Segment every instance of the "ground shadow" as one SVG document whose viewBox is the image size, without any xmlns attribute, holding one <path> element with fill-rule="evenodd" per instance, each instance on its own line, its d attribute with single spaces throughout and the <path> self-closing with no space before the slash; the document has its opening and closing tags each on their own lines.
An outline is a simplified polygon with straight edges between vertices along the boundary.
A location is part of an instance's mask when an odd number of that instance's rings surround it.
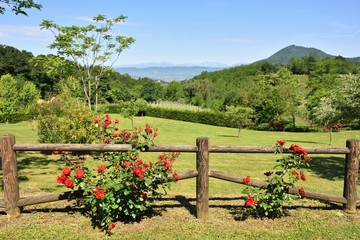
<svg viewBox="0 0 360 240">
<path fill-rule="evenodd" d="M 292 140 L 285 139 L 281 139 L 284 140 L 286 142 L 290 143 L 295 141 L 299 143 L 303 143 L 316 144 L 324 144 L 324 142 L 309 141 L 307 140 L 305 141 L 304 139 L 303 141 L 301 140 L 295 139 L 297 140 L 290 139 Z"/>
<path fill-rule="evenodd" d="M 223 137 L 234 138 L 240 138 L 241 136 L 240 134 L 240 137 L 239 137 L 236 135 L 218 135 L 216 136 Z"/>
<path fill-rule="evenodd" d="M 312 157 L 312 160 L 310 161 L 308 169 L 309 169 L 317 175 L 322 178 L 324 178 L 329 180 L 333 180 L 344 179 L 344 175 L 345 173 L 344 169 L 345 163 L 345 158 L 342 156 L 326 156 L 322 157 L 318 156 Z"/>
</svg>

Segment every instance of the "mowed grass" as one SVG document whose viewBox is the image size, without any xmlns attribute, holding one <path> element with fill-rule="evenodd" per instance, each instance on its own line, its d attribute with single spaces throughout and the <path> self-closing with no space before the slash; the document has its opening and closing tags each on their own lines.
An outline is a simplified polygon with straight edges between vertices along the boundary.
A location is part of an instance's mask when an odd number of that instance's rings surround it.
<svg viewBox="0 0 360 240">
<path fill-rule="evenodd" d="M 177 182 L 163 199 L 154 201 L 154 209 L 148 213 L 142 221 L 135 223 L 118 223 L 113 236 L 108 236 L 92 227 L 90 219 L 84 216 L 83 209 L 72 206 L 72 202 L 64 201 L 25 207 L 21 218 L 7 220 L 4 209 L 0 209 L 0 239 L 86 239 L 90 237 L 94 239 L 225 239 L 293 239 L 301 238 L 316 239 L 360 239 L 360 213 L 350 214 L 344 213 L 338 205 L 330 205 L 310 200 L 295 202 L 296 208 L 289 211 L 289 216 L 276 220 L 244 219 L 242 215 L 244 202 L 241 192 L 244 186 L 210 178 L 210 202 L 209 219 L 205 221 L 196 219 L 194 215 L 195 201 L 195 178 Z M 296 133 L 243 130 L 237 139 L 237 129 L 225 128 L 164 119 L 142 117 L 135 119 L 135 126 L 144 126 L 146 122 L 159 129 L 159 135 L 155 140 L 155 144 L 177 144 L 195 145 L 196 137 L 208 137 L 211 145 L 236 146 L 273 146 L 277 139 L 285 140 L 288 145 L 292 143 L 304 146 L 329 147 L 329 133 Z M 20 191 L 21 197 L 41 195 L 51 192 L 58 192 L 66 190 L 63 186 L 58 186 L 55 180 L 65 164 L 56 156 L 45 156 L 35 152 L 18 152 L 18 160 Z M 343 190 L 344 155 L 313 155 L 310 167 L 304 170 L 308 180 L 299 184 L 306 190 L 341 195 Z M 264 179 L 263 172 L 272 169 L 278 156 L 271 154 L 218 154 L 210 154 L 210 168 L 216 170 L 243 176 L 249 175 L 253 178 Z M 0 134 L 14 134 L 18 143 L 37 143 L 35 123 L 24 122 L 16 124 L 0 124 Z M 176 161 L 174 168 L 179 172 L 195 169 L 195 153 L 182 153 Z M 333 134 L 333 147 L 344 147 L 347 139 L 360 139 L 360 131 L 341 131 Z M 143 157 L 144 161 L 153 161 L 159 153 L 144 153 Z M 131 129 L 130 120 L 115 116 L 120 119 L 122 128 Z"/>
</svg>

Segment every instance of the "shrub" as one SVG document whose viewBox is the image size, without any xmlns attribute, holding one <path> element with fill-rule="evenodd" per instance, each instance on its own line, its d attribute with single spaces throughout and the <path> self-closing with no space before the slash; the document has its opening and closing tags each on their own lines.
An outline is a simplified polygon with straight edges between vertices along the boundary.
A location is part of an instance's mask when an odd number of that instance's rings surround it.
<svg viewBox="0 0 360 240">
<path fill-rule="evenodd" d="M 283 156 L 277 160 L 278 164 L 273 168 L 278 170 L 271 171 L 263 173 L 267 176 L 267 186 L 263 188 L 257 189 L 249 187 L 244 190 L 243 193 L 247 194 L 247 197 L 245 205 L 249 207 L 248 212 L 252 216 L 261 218 L 265 217 L 270 218 L 274 218 L 283 216 L 285 212 L 283 206 L 286 202 L 290 207 L 292 204 L 292 198 L 289 193 L 289 189 L 295 187 L 295 183 L 301 180 L 306 182 L 306 176 L 300 169 L 305 166 L 308 166 L 308 163 L 311 159 L 306 155 L 308 155 L 307 151 L 300 147 L 292 144 L 288 149 L 283 148 L 285 141 L 280 140 L 277 141 L 275 154 L 282 154 L 284 150 L 291 153 L 291 155 Z M 304 188 L 298 188 L 298 193 L 300 197 L 306 194 Z M 250 183 L 250 175 L 243 179 L 243 183 L 248 184 Z"/>
<path fill-rule="evenodd" d="M 38 128 L 39 142 L 44 143 L 92 143 L 96 137 L 96 130 L 90 119 L 94 118 L 94 113 L 92 112 L 86 107 L 80 103 L 74 101 L 70 103 L 63 103 L 60 101 L 50 101 L 39 106 L 39 113 L 37 118 L 38 122 Z"/>
<path fill-rule="evenodd" d="M 160 154 L 156 162 L 146 162 L 141 159 L 140 152 L 145 150 L 151 145 L 153 140 L 157 135 L 157 130 L 146 124 L 144 129 L 138 128 L 132 132 L 118 129 L 118 120 L 112 120 L 108 114 L 103 117 L 93 121 L 98 131 L 98 137 L 101 143 L 110 144 L 132 144 L 132 149 L 127 152 L 108 152 L 96 157 L 99 161 L 95 169 L 90 169 L 85 163 L 85 158 L 75 158 L 63 153 L 63 158 L 67 160 L 67 165 L 57 179 L 57 182 L 64 185 L 68 188 L 82 190 L 82 196 L 86 198 L 81 203 L 86 206 L 96 225 L 102 229 L 108 231 L 115 227 L 116 221 L 123 219 L 138 220 L 150 206 L 148 196 L 157 197 L 161 195 L 158 189 L 165 189 L 170 187 L 169 181 L 180 179 L 176 172 L 172 170 L 172 165 L 179 153 Z"/>
</svg>

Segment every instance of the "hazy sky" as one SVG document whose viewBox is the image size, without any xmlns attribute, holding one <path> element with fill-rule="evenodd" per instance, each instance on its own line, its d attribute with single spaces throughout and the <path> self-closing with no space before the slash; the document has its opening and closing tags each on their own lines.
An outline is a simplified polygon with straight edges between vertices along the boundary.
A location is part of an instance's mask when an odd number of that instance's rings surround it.
<svg viewBox="0 0 360 240">
<path fill-rule="evenodd" d="M 39 25 L 43 19 L 51 20 L 60 25 L 85 25 L 90 24 L 89 19 L 98 14 L 103 14 L 109 17 L 115 17 L 122 14 L 128 17 L 125 24 L 117 26 L 117 34 L 134 37 L 136 41 L 130 48 L 124 51 L 116 65 L 135 64 L 149 62 L 171 62 L 175 64 L 211 62 L 216 62 L 229 65 L 249 63 L 266 58 L 283 48 L 293 44 L 306 47 L 314 47 L 333 55 L 341 55 L 345 57 L 360 57 L 360 0 L 202 0 L 67 0 L 34 0 L 43 5 L 42 11 L 34 10 L 28 11 L 28 17 L 15 14 L 8 9 L 0 18 L 0 44 L 10 45 L 19 49 L 30 51 L 33 55 L 55 53 L 47 47 L 52 41 L 54 36 L 48 31 L 39 29 Z"/>
</svg>

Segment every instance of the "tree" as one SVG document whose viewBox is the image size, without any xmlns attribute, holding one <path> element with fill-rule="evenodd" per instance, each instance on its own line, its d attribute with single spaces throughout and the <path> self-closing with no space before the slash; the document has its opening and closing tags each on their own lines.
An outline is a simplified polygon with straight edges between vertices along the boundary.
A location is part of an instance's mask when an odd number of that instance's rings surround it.
<svg viewBox="0 0 360 240">
<path fill-rule="evenodd" d="M 16 112 L 20 112 L 24 114 L 28 114 L 31 109 L 30 107 L 38 100 L 40 95 L 38 91 L 33 83 L 29 81 L 25 81 L 20 77 L 14 77 L 9 74 L 7 74 L 0 77 L 0 115 L 7 124 L 11 120 L 11 116 Z"/>
<path fill-rule="evenodd" d="M 243 125 L 247 122 L 251 122 L 251 118 L 253 117 L 254 112 L 252 108 L 246 107 L 236 106 L 238 107 L 232 106 L 227 106 L 226 109 L 226 114 L 230 115 L 234 122 L 235 121 L 238 125 L 238 133 L 237 137 L 239 138 L 241 129 Z"/>
<path fill-rule="evenodd" d="M 128 118 L 131 120 L 132 128 L 133 130 L 134 128 L 134 123 L 133 119 L 140 111 L 144 111 L 147 105 L 147 102 L 143 99 L 137 99 L 136 101 L 132 100 L 131 101 L 123 102 L 120 103 L 121 107 L 121 113 L 124 118 Z"/>
<path fill-rule="evenodd" d="M 324 97 L 320 99 L 318 106 L 314 108 L 313 119 L 314 122 L 324 127 L 324 129 L 329 129 L 330 137 L 329 135 L 330 141 L 330 145 L 332 145 L 332 131 L 335 125 L 336 127 L 341 115 L 341 113 L 337 108 L 337 104 L 335 100 L 336 99 L 333 94 L 332 96 L 328 97 Z"/>
<path fill-rule="evenodd" d="M 33 54 L 24 50 L 20 51 L 19 49 L 9 46 L 4 45 L 0 45 L 0 75 L 10 74 L 14 76 L 17 75 L 24 75 L 27 79 L 29 75 L 31 70 L 29 62 L 30 59 L 33 58 Z"/>
<path fill-rule="evenodd" d="M 56 92 L 55 86 L 61 81 L 70 77 L 73 76 L 76 71 L 76 67 L 74 63 L 70 61 L 60 57 L 49 54 L 50 55 L 39 55 L 30 59 L 31 74 L 30 74 L 32 82 L 34 82 L 38 89 L 40 89 L 41 94 L 42 98 L 47 98 L 45 97 L 53 96 L 59 93 L 59 91 Z"/>
<path fill-rule="evenodd" d="M 2 5 L 7 5 L 7 7 L 11 8 L 11 9 L 16 15 L 21 14 L 28 16 L 27 15 L 26 11 L 23 9 L 28 9 L 35 8 L 41 11 L 42 5 L 40 4 L 35 3 L 33 0 L 0 0 L 0 3 L 2 3 Z M 0 6 L 0 14 L 4 14 L 5 10 L 6 11 L 5 7 Z"/>
<path fill-rule="evenodd" d="M 350 75 L 345 75 L 341 76 L 341 83 L 338 89 L 339 93 L 334 100 L 337 104 L 338 109 L 340 109 L 341 113 L 341 120 L 349 122 L 355 122 L 360 125 L 360 76 L 358 75 L 348 74 Z"/>
<path fill-rule="evenodd" d="M 75 63 L 77 67 L 77 77 L 80 79 L 89 109 L 92 109 L 92 102 L 95 102 L 95 112 L 97 109 L 98 101 L 99 85 L 104 76 L 110 72 L 112 67 L 119 57 L 122 51 L 127 48 L 135 41 L 133 38 L 119 35 L 111 35 L 115 30 L 113 25 L 125 21 L 126 17 L 122 15 L 113 19 L 109 19 L 102 15 L 98 15 L 93 18 L 95 25 L 91 24 L 86 26 L 60 26 L 48 20 L 44 20 L 40 25 L 43 29 L 49 29 L 54 35 L 55 39 L 50 46 L 51 49 L 56 49 L 59 55 L 69 59 Z M 93 100 L 93 92 L 95 96 Z"/>
</svg>

